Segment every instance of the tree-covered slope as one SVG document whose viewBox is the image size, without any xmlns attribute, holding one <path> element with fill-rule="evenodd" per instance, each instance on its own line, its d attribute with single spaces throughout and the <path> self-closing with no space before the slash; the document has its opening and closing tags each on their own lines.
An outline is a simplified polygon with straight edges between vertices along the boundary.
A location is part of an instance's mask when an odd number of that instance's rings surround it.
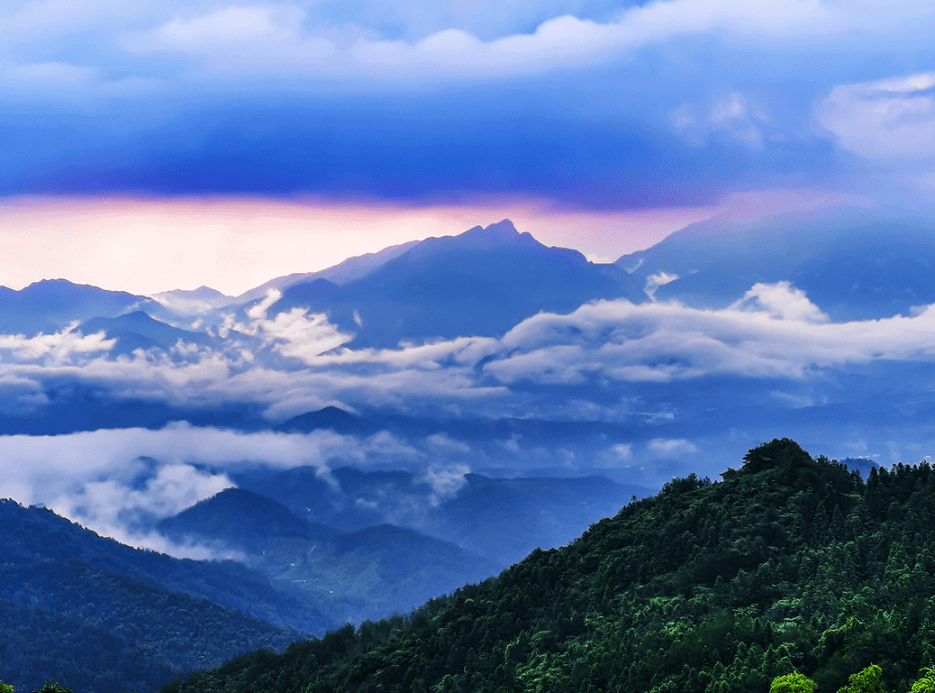
<svg viewBox="0 0 935 693">
<path fill-rule="evenodd" d="M 272 588 L 262 577 L 236 564 L 180 560 L 153 552 L 137 550 L 99 536 L 43 508 L 24 508 L 11 500 L 0 501 L 0 680 L 27 691 L 53 677 L 84 693 L 123 693 L 127 691 L 150 691 L 193 669 L 216 665 L 236 655 L 262 647 L 281 650 L 308 632 L 329 622 L 297 600 Z M 301 632 L 288 624 L 303 624 Z"/>
<path fill-rule="evenodd" d="M 693 477 L 672 481 L 657 496 L 631 503 L 613 518 L 596 523 L 580 539 L 558 550 L 537 551 L 499 576 L 426 604 L 407 619 L 366 624 L 292 646 L 284 654 L 254 653 L 169 685 L 163 693 L 399 691 L 634 691 L 765 692 L 774 677 L 799 672 L 816 680 L 819 691 L 836 691 L 872 663 L 881 666 L 887 691 L 906 690 L 935 656 L 935 474 L 928 464 L 871 471 L 866 482 L 839 463 L 813 459 L 791 440 L 775 440 L 749 452 L 741 469 L 727 471 L 719 483 Z"/>
</svg>

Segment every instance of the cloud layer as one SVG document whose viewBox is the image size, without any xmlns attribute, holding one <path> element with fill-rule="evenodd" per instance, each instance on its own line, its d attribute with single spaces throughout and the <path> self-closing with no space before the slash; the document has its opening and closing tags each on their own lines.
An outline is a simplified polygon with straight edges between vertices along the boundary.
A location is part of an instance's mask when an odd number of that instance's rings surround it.
<svg viewBox="0 0 935 693">
<path fill-rule="evenodd" d="M 501 338 L 467 337 L 388 349 L 352 349 L 344 345 L 354 336 L 340 332 L 326 317 L 299 308 L 266 316 L 276 294 L 247 311 L 245 322 L 229 315 L 219 330 L 224 339 L 209 347 L 178 342 L 168 353 L 154 348 L 117 356 L 109 353 L 115 342 L 99 334 L 81 336 L 72 331 L 29 338 L 11 335 L 0 336 L 0 380 L 9 392 L 35 398 L 62 378 L 98 388 L 114 397 L 149 400 L 173 406 L 210 407 L 219 402 L 247 402 L 260 405 L 271 423 L 332 404 L 349 409 L 390 408 L 416 412 L 477 412 L 489 416 L 518 415 L 528 403 L 518 392 L 533 387 L 592 385 L 596 392 L 631 383 L 663 383 L 719 376 L 803 380 L 823 370 L 888 361 L 933 361 L 935 352 L 930 336 L 935 329 L 935 307 L 920 307 L 913 315 L 835 324 L 789 282 L 754 285 L 741 300 L 723 310 L 704 310 L 675 303 L 630 304 L 627 300 L 594 302 L 566 315 L 542 313 L 520 323 Z"/>
<path fill-rule="evenodd" d="M 0 398 L 8 415 L 52 411 L 68 393 L 94 393 L 97 402 L 158 404 L 181 419 L 235 404 L 258 410 L 263 418 L 242 431 L 180 422 L 153 430 L 130 428 L 40 436 L 0 436 L 0 495 L 49 506 L 102 533 L 136 545 L 200 557 L 214 555 L 208 548 L 172 546 L 152 531 L 153 523 L 233 484 L 231 476 L 257 465 L 278 470 L 309 465 L 333 485 L 331 470 L 340 466 L 408 470 L 425 484 L 423 511 L 456 494 L 469 470 L 498 474 L 602 474 L 651 486 L 688 470 L 715 474 L 764 437 L 802 433 L 827 446 L 822 431 L 832 430 L 838 454 L 878 454 L 882 462 L 924 453 L 924 441 L 935 437 L 918 416 L 930 400 L 927 374 L 935 371 L 935 306 L 920 306 L 912 314 L 871 321 L 833 322 L 790 283 L 755 284 L 738 302 L 721 310 L 703 310 L 672 302 L 597 301 L 565 315 L 541 313 L 524 321 L 500 338 L 465 338 L 386 349 L 353 349 L 325 316 L 298 310 L 269 315 L 275 295 L 224 321 L 224 336 L 209 347 L 179 342 L 167 352 L 156 348 L 115 355 L 114 341 L 69 330 L 37 338 L 0 335 Z M 387 421 L 369 432 L 341 434 L 326 429 L 304 434 L 255 429 L 333 404 L 373 421 Z M 907 427 L 912 427 L 915 448 L 905 445 Z"/>
<path fill-rule="evenodd" d="M 596 0 L 488 2 L 241 2 L 153 0 L 125 7 L 103 0 L 62 7 L 48 0 L 19 1 L 0 10 L 0 80 L 4 141 L 0 194 L 137 191 L 159 194 L 234 192 L 271 195 L 303 193 L 412 201 L 451 200 L 492 193 L 536 196 L 579 208 L 637 208 L 710 204 L 735 191 L 820 185 L 829 191 L 850 190 L 873 177 L 864 167 L 882 158 L 919 158 L 920 152 L 906 143 L 926 133 L 927 76 L 934 67 L 925 28 L 935 19 L 935 10 L 923 2 L 878 2 L 667 0 L 619 5 Z"/>
</svg>

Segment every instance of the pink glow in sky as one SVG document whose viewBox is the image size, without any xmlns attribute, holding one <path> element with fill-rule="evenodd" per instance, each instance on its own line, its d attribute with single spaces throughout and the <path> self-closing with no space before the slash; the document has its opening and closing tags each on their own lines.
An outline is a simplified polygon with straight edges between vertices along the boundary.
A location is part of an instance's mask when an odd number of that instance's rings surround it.
<svg viewBox="0 0 935 693">
<path fill-rule="evenodd" d="M 321 270 L 351 257 L 415 239 L 458 234 L 476 225 L 486 225 L 509 217 L 520 231 L 527 231 L 546 245 L 576 248 L 593 261 L 610 262 L 627 253 L 649 247 L 677 229 L 728 210 L 750 208 L 765 212 L 797 205 L 816 197 L 795 193 L 758 194 L 752 198 L 735 196 L 716 207 L 597 212 L 550 209 L 546 204 L 527 200 L 494 200 L 471 206 L 396 207 L 386 204 L 338 203 L 331 201 L 224 197 L 142 198 L 20 197 L 0 202 L 0 284 L 17 290 L 39 279 L 64 278 L 74 282 L 141 294 L 206 285 L 234 296 L 280 275 Z"/>
</svg>

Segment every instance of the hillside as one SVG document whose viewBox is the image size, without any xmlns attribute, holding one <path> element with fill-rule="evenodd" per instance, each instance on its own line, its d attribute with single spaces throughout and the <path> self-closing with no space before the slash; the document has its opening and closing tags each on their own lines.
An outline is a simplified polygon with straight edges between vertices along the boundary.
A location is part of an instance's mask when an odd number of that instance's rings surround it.
<svg viewBox="0 0 935 693">
<path fill-rule="evenodd" d="M 270 587 L 262 577 L 238 564 L 179 560 L 155 552 L 137 550 L 99 536 L 40 507 L 25 508 L 10 500 L 0 501 L 0 642 L 0 680 L 27 691 L 53 677 L 84 693 L 108 693 L 151 690 L 192 669 L 216 665 L 237 654 L 260 647 L 280 650 L 307 632 L 320 631 L 333 624 L 305 604 Z"/>
<path fill-rule="evenodd" d="M 321 639 L 293 645 L 284 654 L 255 653 L 166 686 L 162 693 L 372 691 L 677 691 L 765 693 L 774 677 L 799 672 L 816 680 L 819 691 L 836 691 L 871 663 L 881 666 L 887 691 L 905 690 L 935 658 L 935 475 L 928 463 L 870 471 L 866 481 L 837 462 L 812 458 L 793 441 L 784 438 L 749 451 L 740 470 L 727 470 L 718 484 L 694 476 L 669 482 L 657 496 L 631 503 L 615 516 L 593 525 L 580 539 L 558 550 L 537 551 L 499 576 L 427 604 L 407 618 L 346 627 Z"/>
<path fill-rule="evenodd" d="M 195 542 L 224 547 L 241 556 L 245 564 L 267 576 L 277 588 L 325 611 L 332 623 L 356 622 L 411 610 L 428 599 L 451 591 L 466 582 L 476 581 L 497 573 L 502 567 L 454 544 L 424 535 L 414 530 L 386 524 L 372 526 L 348 533 L 303 519 L 272 499 L 241 489 L 232 488 L 221 492 L 158 524 L 158 529 L 165 535 L 182 544 Z"/>
</svg>

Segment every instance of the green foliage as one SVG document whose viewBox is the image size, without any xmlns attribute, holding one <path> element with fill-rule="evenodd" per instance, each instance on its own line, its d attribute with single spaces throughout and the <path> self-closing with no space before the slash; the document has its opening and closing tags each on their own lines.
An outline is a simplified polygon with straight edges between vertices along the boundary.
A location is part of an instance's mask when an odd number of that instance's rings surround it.
<svg viewBox="0 0 935 693">
<path fill-rule="evenodd" d="M 854 674 L 849 677 L 849 685 L 841 688 L 837 693 L 882 693 L 884 689 L 882 685 L 882 667 L 872 664 L 859 672 Z"/>
<path fill-rule="evenodd" d="M 793 441 L 777 440 L 750 451 L 741 470 L 728 470 L 719 484 L 693 476 L 668 483 L 657 496 L 630 503 L 614 517 L 595 524 L 578 540 L 558 550 L 536 551 L 498 576 L 429 603 L 408 617 L 345 629 L 291 647 L 281 655 L 241 657 L 216 670 L 194 674 L 165 688 L 164 693 L 312 693 L 440 691 L 584 693 L 613 690 L 661 692 L 746 693 L 771 690 L 808 691 L 906 691 L 935 653 L 935 475 L 928 463 L 873 470 L 866 481 L 837 462 L 812 458 Z"/>
<path fill-rule="evenodd" d="M 54 680 L 45 683 L 41 688 L 34 689 L 33 693 L 73 693 L 72 689 L 63 687 L 61 684 Z"/>
<path fill-rule="evenodd" d="M 921 676 L 917 681 L 913 683 L 910 693 L 935 693 L 935 668 L 927 667 L 920 672 Z"/>
<path fill-rule="evenodd" d="M 15 689 L 12 685 L 4 683 L 0 680 L 0 693 L 15 693 Z"/>
<path fill-rule="evenodd" d="M 770 686 L 769 693 L 813 693 L 817 688 L 817 684 L 807 677 L 799 673 L 794 673 L 774 678 Z"/>
</svg>

